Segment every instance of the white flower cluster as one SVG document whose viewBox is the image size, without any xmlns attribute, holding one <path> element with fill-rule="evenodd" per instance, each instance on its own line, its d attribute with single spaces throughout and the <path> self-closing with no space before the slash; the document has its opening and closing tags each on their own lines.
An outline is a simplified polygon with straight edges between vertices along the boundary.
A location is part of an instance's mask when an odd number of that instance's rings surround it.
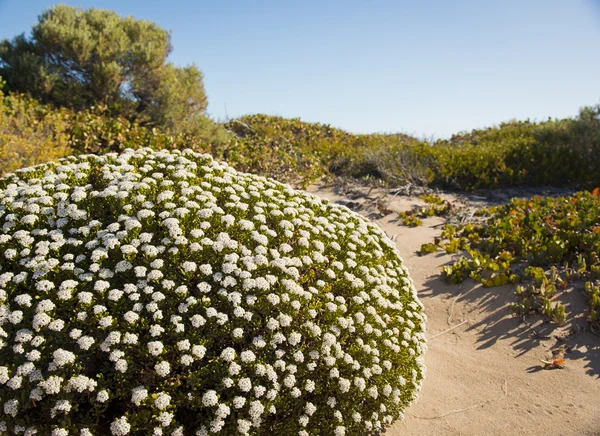
<svg viewBox="0 0 600 436">
<path fill-rule="evenodd" d="M 394 245 L 378 227 L 350 210 L 259 176 L 243 174 L 192 151 L 159 151 L 140 149 L 102 156 L 80 156 L 15 172 L 0 180 L 0 428 L 13 434 L 94 435 L 110 431 L 111 435 L 256 434 L 368 434 L 381 430 L 397 419 L 419 390 L 424 373 L 425 319 L 416 291 Z"/>
</svg>

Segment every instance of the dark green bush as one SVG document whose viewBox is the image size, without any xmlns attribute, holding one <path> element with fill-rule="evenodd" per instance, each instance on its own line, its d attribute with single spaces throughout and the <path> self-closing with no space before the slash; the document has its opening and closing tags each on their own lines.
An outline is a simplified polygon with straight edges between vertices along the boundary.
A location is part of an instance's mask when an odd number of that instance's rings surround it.
<svg viewBox="0 0 600 436">
<path fill-rule="evenodd" d="M 574 119 L 550 120 L 545 122 L 513 121 L 486 129 L 455 135 L 448 140 L 439 140 L 432 144 L 404 135 L 355 135 L 327 125 L 260 114 L 249 115 L 220 124 L 205 118 L 199 119 L 176 132 L 140 125 L 116 114 L 104 106 L 96 106 L 88 110 L 77 112 L 41 105 L 28 97 L 13 95 L 3 97 L 0 122 L 2 126 L 0 160 L 3 172 L 64 156 L 67 149 L 76 153 L 94 153 L 119 152 L 127 148 L 178 149 L 190 148 L 226 161 L 239 170 L 259 174 L 299 186 L 305 186 L 323 176 L 330 175 L 380 181 L 391 187 L 409 184 L 464 190 L 529 185 L 575 186 L 590 189 L 600 184 L 600 107 L 583 108 Z"/>
</svg>

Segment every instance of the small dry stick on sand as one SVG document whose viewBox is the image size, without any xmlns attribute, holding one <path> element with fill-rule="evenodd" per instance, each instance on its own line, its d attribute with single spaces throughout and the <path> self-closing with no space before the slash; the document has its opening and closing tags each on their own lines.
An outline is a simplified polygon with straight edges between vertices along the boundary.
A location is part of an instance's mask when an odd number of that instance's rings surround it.
<svg viewBox="0 0 600 436">
<path fill-rule="evenodd" d="M 504 378 L 502 387 L 503 393 L 500 397 L 492 399 L 487 400 L 462 409 L 457 409 L 451 410 L 441 415 L 430 417 L 411 416 L 414 418 L 428 420 L 440 419 L 450 415 L 463 412 L 483 406 L 487 404 L 495 402 L 500 401 L 506 398 L 508 394 L 507 382 Z"/>
<path fill-rule="evenodd" d="M 467 323 L 469 321 L 467 320 L 464 321 L 456 325 L 437 334 L 428 339 L 431 340 L 432 340 L 438 337 L 455 329 Z"/>
</svg>

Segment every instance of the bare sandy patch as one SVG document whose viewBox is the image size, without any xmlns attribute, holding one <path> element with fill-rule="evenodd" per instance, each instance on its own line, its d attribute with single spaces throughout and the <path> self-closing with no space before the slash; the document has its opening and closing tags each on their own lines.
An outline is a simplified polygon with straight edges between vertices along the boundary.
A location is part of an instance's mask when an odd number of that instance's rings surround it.
<svg viewBox="0 0 600 436">
<path fill-rule="evenodd" d="M 405 420 L 392 426 L 385 434 L 390 436 L 409 435 L 600 435 L 600 338 L 582 329 L 579 320 L 560 330 L 531 315 L 525 323 L 513 316 L 509 306 L 514 300 L 512 285 L 485 289 L 471 280 L 457 286 L 446 284 L 440 278 L 440 267 L 451 261 L 451 256 L 443 253 L 420 256 L 416 253 L 420 246 L 440 235 L 443 220 L 436 217 L 425 219 L 422 226 L 411 228 L 402 226 L 397 218 L 397 211 L 404 211 L 425 203 L 416 196 L 391 195 L 381 190 L 364 189 L 354 194 L 340 193 L 328 187 L 313 184 L 308 191 L 334 202 L 346 205 L 378 223 L 389 236 L 393 237 L 415 284 L 427 315 L 428 350 L 425 355 L 427 371 L 423 387 L 418 399 L 405 413 Z M 559 349 L 564 350 L 565 369 L 544 370 L 540 360 L 546 359 Z M 442 194 L 442 198 L 462 204 L 468 217 L 468 211 L 486 204 L 483 200 L 469 201 L 451 194 Z"/>
</svg>

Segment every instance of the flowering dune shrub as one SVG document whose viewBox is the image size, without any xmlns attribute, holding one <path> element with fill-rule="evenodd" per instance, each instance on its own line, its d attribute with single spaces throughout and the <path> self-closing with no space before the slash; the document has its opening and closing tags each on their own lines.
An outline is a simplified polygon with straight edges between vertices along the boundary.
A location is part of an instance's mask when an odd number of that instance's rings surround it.
<svg viewBox="0 0 600 436">
<path fill-rule="evenodd" d="M 330 435 L 370 434 L 399 418 L 420 387 L 424 371 L 425 321 L 416 291 L 394 245 L 377 226 L 347 209 L 265 178 L 241 173 L 192 151 L 155 151 L 140 149 L 102 156 L 79 156 L 18 171 L 0 180 L 0 426 L 7 434 L 42 435 L 205 435 L 209 434 Z"/>
</svg>

